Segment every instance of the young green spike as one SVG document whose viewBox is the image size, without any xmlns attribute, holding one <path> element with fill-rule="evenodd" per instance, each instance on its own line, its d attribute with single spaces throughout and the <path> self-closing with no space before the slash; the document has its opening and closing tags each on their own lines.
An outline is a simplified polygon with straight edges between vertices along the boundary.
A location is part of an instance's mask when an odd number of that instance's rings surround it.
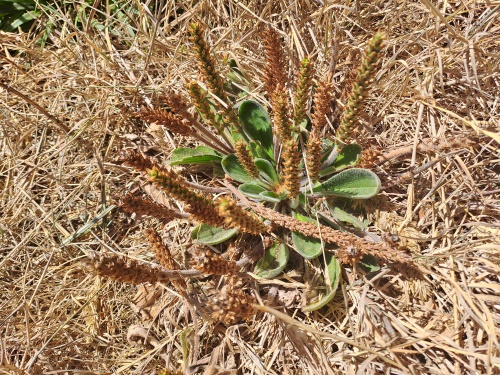
<svg viewBox="0 0 500 375">
<path fill-rule="evenodd" d="M 215 59 L 212 53 L 209 45 L 205 39 L 204 34 L 204 29 L 200 23 L 192 23 L 189 29 L 196 53 L 199 60 L 199 69 L 202 76 L 202 79 L 207 85 L 213 94 L 226 105 L 221 105 L 219 106 L 223 119 L 224 124 L 227 126 L 231 126 L 233 132 L 239 130 L 238 122 L 236 116 L 229 105 L 229 100 L 226 92 L 224 89 L 224 82 L 218 73 L 216 66 Z"/>
<path fill-rule="evenodd" d="M 306 117 L 307 107 L 312 85 L 312 80 L 314 73 L 314 67 L 312 62 L 306 57 L 301 63 L 299 72 L 298 77 L 295 96 L 294 111 L 294 117 L 293 119 L 295 127 L 298 127 Z"/>
<path fill-rule="evenodd" d="M 347 104 L 344 110 L 341 122 L 336 132 L 337 142 L 337 147 L 341 149 L 350 137 L 357 124 L 357 119 L 361 110 L 368 93 L 372 79 L 376 71 L 383 46 L 384 36 L 382 33 L 376 33 L 369 43 L 364 57 L 359 68 L 353 87 L 347 101 Z"/>
</svg>

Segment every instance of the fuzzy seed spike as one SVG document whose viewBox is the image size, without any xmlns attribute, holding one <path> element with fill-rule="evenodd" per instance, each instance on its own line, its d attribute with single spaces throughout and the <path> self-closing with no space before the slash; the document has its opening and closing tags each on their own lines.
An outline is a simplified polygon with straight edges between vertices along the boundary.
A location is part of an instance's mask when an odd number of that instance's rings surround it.
<svg viewBox="0 0 500 375">
<path fill-rule="evenodd" d="M 254 316 L 256 311 L 252 305 L 256 302 L 255 298 L 244 292 L 241 280 L 237 279 L 234 277 L 230 277 L 227 284 L 220 293 L 216 296 L 207 304 L 209 309 L 211 310 L 211 317 L 216 321 L 221 322 L 227 325 L 231 325 L 243 320 L 249 320 Z"/>
<path fill-rule="evenodd" d="M 238 159 L 247 173 L 254 178 L 259 178 L 259 171 L 255 165 L 254 160 L 252 155 L 249 151 L 245 142 L 240 140 L 235 142 L 234 146 L 236 155 L 237 155 Z"/>
<path fill-rule="evenodd" d="M 263 34 L 264 38 L 264 49 L 265 57 L 264 78 L 265 88 L 268 98 L 272 101 L 275 93 L 280 92 L 279 87 L 285 88 L 288 81 L 286 71 L 286 61 L 280 37 L 277 31 L 270 27 L 265 30 Z"/>
<path fill-rule="evenodd" d="M 292 126 L 289 115 L 289 102 L 287 93 L 280 86 L 278 90 L 273 97 L 271 103 L 273 110 L 273 116 L 275 131 L 282 143 L 286 143 L 292 136 Z"/>
<path fill-rule="evenodd" d="M 177 218 L 184 218 L 183 214 L 178 211 L 170 209 L 161 204 L 155 202 L 149 198 L 134 197 L 131 193 L 124 196 L 121 200 L 121 208 L 125 211 L 131 213 L 135 213 L 141 215 L 151 216 L 156 218 L 170 220 Z"/>
<path fill-rule="evenodd" d="M 300 191 L 299 165 L 301 158 L 297 141 L 290 139 L 283 145 L 284 149 L 282 160 L 283 158 L 283 172 L 282 172 L 284 188 L 288 190 L 288 194 L 289 198 L 294 198 L 298 196 Z"/>
<path fill-rule="evenodd" d="M 215 59 L 211 51 L 211 49 L 204 36 L 204 29 L 200 23 L 193 23 L 190 27 L 191 40 L 193 44 L 199 60 L 199 70 L 204 80 L 215 95 L 220 99 L 227 102 L 227 96 L 223 88 L 223 81 L 216 68 Z"/>
<path fill-rule="evenodd" d="M 321 166 L 322 153 L 321 140 L 311 135 L 308 140 L 306 154 L 307 169 L 308 171 L 310 180 L 314 183 L 314 182 L 318 181 L 320 172 Z"/>
<path fill-rule="evenodd" d="M 157 258 L 159 262 L 165 269 L 170 270 L 178 270 L 179 267 L 172 256 L 169 248 L 164 244 L 162 239 L 156 230 L 152 229 L 148 229 L 145 231 L 145 235 L 148 240 L 151 247 L 155 253 Z M 173 280 L 172 284 L 181 295 L 185 296 L 186 294 L 187 285 L 185 281 L 181 279 L 182 280 Z"/>
<path fill-rule="evenodd" d="M 165 126 L 169 130 L 174 133 L 183 136 L 190 136 L 194 134 L 191 124 L 185 117 L 172 111 L 168 111 L 162 108 L 142 108 L 140 112 L 138 113 L 138 117 L 149 123 L 154 123 Z"/>
<path fill-rule="evenodd" d="M 192 101 L 195 106 L 197 110 L 203 117 L 205 123 L 216 128 L 220 135 L 223 131 L 216 119 L 214 112 L 211 109 L 206 96 L 201 90 L 201 89 L 197 82 L 193 81 L 193 82 L 188 83 L 187 87 Z"/>
<path fill-rule="evenodd" d="M 225 90 L 224 89 L 224 82 L 216 68 L 216 61 L 209 45 L 204 36 L 204 29 L 200 23 L 193 23 L 190 27 L 191 40 L 199 60 L 199 69 L 202 79 L 207 85 L 213 94 L 223 102 L 229 104 L 229 100 Z M 220 108 L 220 112 L 223 118 L 224 125 L 232 127 L 232 132 L 239 131 L 238 119 L 229 105 L 225 106 L 221 105 Z"/>
<path fill-rule="evenodd" d="M 342 119 L 336 133 L 337 139 L 337 147 L 342 148 L 345 143 L 351 136 L 357 124 L 357 119 L 362 108 L 363 103 L 367 97 L 372 79 L 378 67 L 382 48 L 384 46 L 383 42 L 385 37 L 382 33 L 376 33 L 370 41 L 366 50 L 365 55 L 358 70 L 354 85 L 348 98 L 347 104 L 343 113 Z"/>
<path fill-rule="evenodd" d="M 296 91 L 295 95 L 294 118 L 294 126 L 298 127 L 306 117 L 307 107 L 312 85 L 312 80 L 314 73 L 314 66 L 310 59 L 305 58 L 301 63 L 297 81 Z"/>
<path fill-rule="evenodd" d="M 314 113 L 311 115 L 312 119 L 312 133 L 317 136 L 320 136 L 327 124 L 327 119 L 331 114 L 333 110 L 332 104 L 334 104 L 334 86 L 330 80 L 326 79 L 319 82 L 313 99 L 314 107 Z"/>
<path fill-rule="evenodd" d="M 212 251 L 207 249 L 208 250 L 199 251 L 196 253 L 191 263 L 194 268 L 205 274 L 210 275 L 220 275 L 235 274 L 237 271 L 237 267 L 235 261 L 230 261 L 224 258 L 220 255 Z"/>
<path fill-rule="evenodd" d="M 120 158 L 119 162 L 129 166 L 141 172 L 145 172 L 150 169 L 154 168 L 156 165 L 151 159 L 143 157 L 140 153 L 132 152 L 126 152 L 124 157 Z"/>
<path fill-rule="evenodd" d="M 130 283 L 138 285 L 144 283 L 168 282 L 175 278 L 168 274 L 165 269 L 159 266 L 141 262 L 122 256 L 90 251 L 88 255 L 89 259 L 89 265 L 99 276 L 106 277 L 119 282 Z"/>
<path fill-rule="evenodd" d="M 267 228 L 262 221 L 250 213 L 244 210 L 233 200 L 225 198 L 222 198 L 218 200 L 219 215 L 225 218 L 225 224 L 229 227 L 237 228 L 244 232 L 257 235 L 266 232 Z"/>
<path fill-rule="evenodd" d="M 181 201 L 189 205 L 186 209 L 196 220 L 211 225 L 220 226 L 223 224 L 223 220 L 219 215 L 213 201 L 187 187 L 183 179 L 174 172 L 156 166 L 146 172 L 148 172 L 148 180 L 153 183 L 162 188 L 163 191 L 173 198 Z"/>
</svg>

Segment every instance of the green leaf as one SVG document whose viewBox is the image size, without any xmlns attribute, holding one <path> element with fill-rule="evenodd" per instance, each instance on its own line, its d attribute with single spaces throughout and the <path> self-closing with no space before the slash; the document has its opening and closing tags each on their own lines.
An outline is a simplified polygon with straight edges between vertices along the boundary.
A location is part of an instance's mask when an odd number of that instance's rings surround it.
<svg viewBox="0 0 500 375">
<path fill-rule="evenodd" d="M 238 65 L 234 59 L 229 60 L 229 67 L 230 67 L 229 71 L 227 75 L 228 81 L 225 88 L 228 92 L 236 96 L 241 97 L 250 91 L 248 87 L 250 83 L 245 77 L 241 70 L 239 69 Z"/>
<path fill-rule="evenodd" d="M 369 254 L 364 254 L 364 255 L 360 261 L 359 260 L 358 266 L 360 266 L 366 273 L 370 273 L 379 271 L 381 268 L 378 263 L 376 258 L 373 256 Z"/>
<path fill-rule="evenodd" d="M 283 195 L 278 195 L 275 193 L 271 191 L 264 191 L 259 194 L 259 198 L 266 201 L 274 203 L 278 203 L 286 197 L 286 195 L 282 196 Z"/>
<path fill-rule="evenodd" d="M 255 158 L 262 158 L 269 159 L 269 157 L 264 151 L 260 145 L 256 142 L 252 140 L 251 139 L 248 143 L 248 145 L 252 154 L 254 157 Z"/>
<path fill-rule="evenodd" d="M 255 267 L 254 273 L 260 277 L 268 279 L 275 277 L 280 274 L 283 269 L 285 268 L 289 258 L 289 252 L 288 248 L 286 244 L 275 241 L 273 245 L 266 251 L 264 257 L 260 259 L 257 263 Z"/>
<path fill-rule="evenodd" d="M 223 156 L 219 153 L 213 149 L 207 146 L 199 146 L 195 148 L 187 148 L 181 147 L 174 150 L 171 156 L 169 161 L 170 165 L 191 164 L 209 164 L 213 162 L 220 163 L 222 160 Z"/>
<path fill-rule="evenodd" d="M 223 158 L 221 164 L 226 174 L 227 174 L 233 179 L 238 182 L 243 183 L 252 183 L 256 180 L 248 174 L 243 167 L 235 154 L 229 154 Z"/>
<path fill-rule="evenodd" d="M 238 76 L 240 80 L 244 80 L 248 83 L 244 75 L 240 69 L 235 59 L 230 59 L 229 62 L 230 71 L 237 75 Z"/>
<path fill-rule="evenodd" d="M 326 176 L 335 172 L 338 172 L 350 166 L 354 166 L 357 162 L 362 150 L 360 145 L 354 144 L 349 144 L 342 149 L 338 154 L 335 160 L 330 165 L 323 169 L 320 173 L 320 177 Z"/>
<path fill-rule="evenodd" d="M 367 226 L 355 216 L 349 213 L 338 207 L 332 207 L 329 205 L 333 218 L 339 221 L 348 223 L 352 224 L 355 228 L 362 230 L 366 229 Z"/>
<path fill-rule="evenodd" d="M 317 257 L 321 254 L 323 250 L 322 245 L 320 240 L 314 237 L 306 236 L 299 232 L 292 232 L 292 241 L 294 245 L 296 251 L 302 256 L 307 259 L 313 259 Z M 296 213 L 295 218 L 302 222 L 311 223 L 316 223 L 316 221 L 308 217 Z"/>
<path fill-rule="evenodd" d="M 317 301 L 306 306 L 301 310 L 305 311 L 313 311 L 318 309 L 324 306 L 333 299 L 336 293 L 339 283 L 341 279 L 341 269 L 339 261 L 330 253 L 326 253 L 325 255 L 327 276 L 327 280 L 325 280 L 326 284 L 327 282 L 325 294 Z"/>
<path fill-rule="evenodd" d="M 269 157 L 273 160 L 273 135 L 271 122 L 268 114 L 264 108 L 256 101 L 249 100 L 244 102 L 239 106 L 238 115 L 242 125 L 242 129 L 249 139 L 258 142 Z"/>
<path fill-rule="evenodd" d="M 256 158 L 254 161 L 254 163 L 259 171 L 261 176 L 267 181 L 271 184 L 274 184 L 279 182 L 278 176 L 274 167 L 268 160 Z"/>
<path fill-rule="evenodd" d="M 257 199 L 262 199 L 259 194 L 268 191 L 263 187 L 261 186 L 256 183 L 246 183 L 239 186 L 238 190 L 246 196 L 250 198 Z"/>
<path fill-rule="evenodd" d="M 313 188 L 313 192 L 322 196 L 339 196 L 351 198 L 362 199 L 370 198 L 379 192 L 381 185 L 380 180 L 376 174 L 369 170 L 357 168 L 353 168 L 341 172 L 335 175 L 326 181 Z"/>
<path fill-rule="evenodd" d="M 224 242 L 230 238 L 238 232 L 238 228 L 225 229 L 218 227 L 212 226 L 205 224 L 201 224 L 194 228 L 191 234 L 192 238 L 203 244 L 208 245 L 215 245 Z"/>
</svg>

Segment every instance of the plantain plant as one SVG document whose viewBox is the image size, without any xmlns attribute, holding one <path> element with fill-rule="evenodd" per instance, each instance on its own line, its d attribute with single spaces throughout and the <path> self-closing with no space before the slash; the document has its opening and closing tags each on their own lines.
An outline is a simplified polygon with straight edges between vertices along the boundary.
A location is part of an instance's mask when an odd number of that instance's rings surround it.
<svg viewBox="0 0 500 375">
<path fill-rule="evenodd" d="M 193 224 L 192 237 L 199 245 L 208 246 L 231 243 L 236 239 L 249 236 L 270 238 L 253 267 L 253 274 L 260 278 L 276 278 L 287 267 L 293 250 L 305 260 L 302 264 L 320 266 L 323 271 L 311 289 L 321 291 L 311 295 L 302 310 L 309 311 L 322 307 L 333 298 L 341 278 L 341 264 L 358 262 L 372 254 L 383 261 L 391 258 L 380 249 L 388 249 L 386 244 L 373 244 L 353 233 L 362 231 L 364 225 L 355 216 L 335 204 L 334 197 L 359 200 L 375 196 L 380 190 L 380 179 L 370 170 L 356 167 L 361 155 L 361 146 L 351 142 L 359 114 L 376 70 L 383 46 L 383 35 L 378 33 L 370 40 L 339 119 L 337 129 L 333 130 L 331 119 L 335 102 L 334 85 L 330 78 L 315 81 L 314 64 L 309 58 L 302 60 L 292 83 L 288 78 L 288 69 L 279 34 L 271 28 L 264 31 L 265 64 L 263 77 L 265 93 L 269 106 L 247 98 L 251 83 L 232 60 L 230 66 L 228 79 L 223 79 L 217 70 L 214 56 L 205 38 L 202 25 L 197 23 L 190 26 L 191 39 L 199 62 L 200 80 L 186 85 L 198 116 L 192 115 L 187 101 L 180 94 L 168 93 L 165 97 L 166 108 L 147 108 L 139 114 L 146 121 L 163 125 L 174 133 L 193 137 L 204 144 L 193 148 L 180 147 L 174 150 L 168 162 L 170 168 L 160 166 L 139 154 L 127 156 L 124 162 L 147 175 L 149 181 L 157 185 L 170 197 L 186 204 L 185 208 Z M 203 165 L 210 167 L 212 184 L 220 188 L 204 187 L 190 183 L 171 167 L 178 166 Z M 148 212 L 160 211 L 165 218 L 165 206 L 129 197 L 123 201 L 130 211 L 151 207 Z"/>
</svg>

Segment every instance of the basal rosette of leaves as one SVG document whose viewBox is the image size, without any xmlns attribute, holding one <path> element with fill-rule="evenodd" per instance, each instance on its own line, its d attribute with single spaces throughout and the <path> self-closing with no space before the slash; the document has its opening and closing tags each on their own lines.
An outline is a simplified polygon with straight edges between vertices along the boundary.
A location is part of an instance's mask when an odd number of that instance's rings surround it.
<svg viewBox="0 0 500 375">
<path fill-rule="evenodd" d="M 220 167 L 237 184 L 239 192 L 251 201 L 260 203 L 279 212 L 304 222 L 322 224 L 337 229 L 331 217 L 340 218 L 355 224 L 358 219 L 337 207 L 329 207 L 328 214 L 317 208 L 312 204 L 320 198 L 337 197 L 356 199 L 366 199 L 374 196 L 379 192 L 381 184 L 376 174 L 367 169 L 355 168 L 361 152 L 361 147 L 356 144 L 350 144 L 340 149 L 328 139 L 322 139 L 322 164 L 320 170 L 320 180 L 314 184 L 309 180 L 305 160 L 299 162 L 300 195 L 290 198 L 289 191 L 284 189 L 283 163 L 274 156 L 281 154 L 274 149 L 277 143 L 270 117 L 265 108 L 256 101 L 246 100 L 238 106 L 238 116 L 240 129 L 230 136 L 246 145 L 257 173 L 250 173 L 235 153 L 223 154 L 207 146 L 199 146 L 195 148 L 179 148 L 174 151 L 170 159 L 170 165 L 201 164 L 213 164 L 216 170 Z M 298 232 L 290 232 L 285 231 L 278 234 L 279 239 L 267 250 L 262 258 L 255 266 L 254 273 L 261 278 L 273 278 L 279 275 L 287 265 L 290 251 L 295 251 L 308 260 L 319 258 L 324 267 L 324 281 L 326 289 L 321 297 L 307 305 L 304 310 L 314 310 L 323 306 L 333 298 L 341 277 L 340 264 L 320 239 L 306 236 Z M 225 242 L 238 234 L 238 229 L 226 229 L 200 224 L 192 231 L 193 238 L 206 245 L 213 245 Z M 297 142 L 299 155 L 304 155 L 300 145 L 307 143 L 308 129 L 302 129 L 293 136 L 297 139 L 302 138 L 302 142 Z"/>
<path fill-rule="evenodd" d="M 191 103 L 187 103 L 181 94 L 170 92 L 164 96 L 166 108 L 146 108 L 138 115 L 146 121 L 163 125 L 175 134 L 190 136 L 204 144 L 194 148 L 179 148 L 173 151 L 169 161 L 170 165 L 201 165 L 213 167 L 212 182 L 227 188 L 216 189 L 225 197 L 210 196 L 195 190 L 211 190 L 198 186 L 194 188 L 178 173 L 138 154 L 125 157 L 124 163 L 147 175 L 148 181 L 157 185 L 170 197 L 184 203 L 189 216 L 179 212 L 172 216 L 187 218 L 198 224 L 192 231 L 192 237 L 197 243 L 207 246 L 220 245 L 223 249 L 236 239 L 244 243 L 251 236 L 261 236 L 264 253 L 254 266 L 253 273 L 256 278 L 277 278 L 286 268 L 301 267 L 305 270 L 304 282 L 310 286 L 304 311 L 310 311 L 322 307 L 334 297 L 341 278 L 341 267 L 336 255 L 345 263 L 364 262 L 376 270 L 375 258 L 368 255 L 376 249 L 353 233 L 364 231 L 365 226 L 356 216 L 334 203 L 338 198 L 345 201 L 366 199 L 378 194 L 381 184 L 379 178 L 372 171 L 356 167 L 361 155 L 361 146 L 351 143 L 358 117 L 374 76 L 383 45 L 383 35 L 378 33 L 369 41 L 355 79 L 349 81 L 352 85 L 336 130 L 332 132 L 327 121 L 332 116 L 331 105 L 335 102 L 334 87 L 330 77 L 313 84 L 314 66 L 310 59 L 304 58 L 298 67 L 295 81 L 290 79 L 280 35 L 270 27 L 263 33 L 265 62 L 263 73 L 264 90 L 270 104 L 269 111 L 256 101 L 248 99 L 252 84 L 233 59 L 229 63 L 229 73 L 226 80 L 218 72 L 217 61 L 205 36 L 205 29 L 199 22 L 190 26 L 191 41 L 198 59 L 199 79 L 203 84 L 193 81 L 187 85 Z M 139 208 L 146 214 L 166 210 L 153 202 L 128 197 L 125 202 L 131 210 Z M 189 109 L 192 103 L 200 116 L 193 116 Z M 226 176 L 232 181 L 226 184 Z"/>
</svg>

